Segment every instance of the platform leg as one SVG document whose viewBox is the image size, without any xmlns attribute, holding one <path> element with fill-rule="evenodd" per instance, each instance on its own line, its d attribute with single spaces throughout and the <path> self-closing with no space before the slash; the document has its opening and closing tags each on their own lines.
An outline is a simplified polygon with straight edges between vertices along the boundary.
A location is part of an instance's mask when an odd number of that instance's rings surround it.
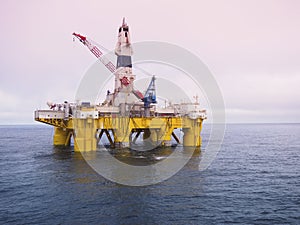
<svg viewBox="0 0 300 225">
<path fill-rule="evenodd" d="M 92 151 L 97 149 L 97 130 L 95 124 L 95 120 L 88 118 L 90 119 L 76 119 L 76 121 L 74 121 L 75 125 L 75 129 L 74 142 L 74 150 L 79 152 L 80 151 Z"/>
<path fill-rule="evenodd" d="M 125 117 L 119 117 L 114 119 L 114 126 L 115 128 L 113 129 L 114 135 L 115 148 L 119 148 L 120 149 L 125 148 L 129 148 L 130 139 L 131 129 L 129 122 L 129 118 Z"/>
<path fill-rule="evenodd" d="M 202 124 L 200 120 L 200 119 L 193 120 L 188 118 L 186 119 L 185 120 L 185 127 L 189 127 L 183 129 L 184 134 L 183 139 L 183 145 L 189 147 L 200 147 L 202 142 L 200 134 L 202 128 Z"/>
<path fill-rule="evenodd" d="M 56 146 L 70 146 L 70 142 L 72 134 L 71 130 L 67 129 L 59 128 L 60 127 L 56 127 L 54 128 L 53 145 Z"/>
<path fill-rule="evenodd" d="M 167 147 L 171 146 L 171 136 L 173 131 L 173 127 L 166 127 L 168 128 L 161 129 L 159 130 L 158 135 L 159 142 L 161 142 L 161 146 Z"/>
</svg>

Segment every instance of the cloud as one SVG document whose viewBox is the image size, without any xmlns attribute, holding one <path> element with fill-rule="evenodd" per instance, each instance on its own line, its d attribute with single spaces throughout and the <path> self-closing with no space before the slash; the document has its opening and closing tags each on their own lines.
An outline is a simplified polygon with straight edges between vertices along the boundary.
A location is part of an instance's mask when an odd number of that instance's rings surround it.
<svg viewBox="0 0 300 225">
<path fill-rule="evenodd" d="M 156 40 L 174 43 L 192 52 L 205 62 L 212 71 L 224 95 L 230 121 L 252 121 L 252 113 L 256 111 L 268 116 L 263 117 L 269 121 L 278 121 L 278 111 L 283 112 L 282 121 L 292 118 L 299 122 L 293 112 L 299 112 L 299 94 L 298 88 L 300 72 L 300 18 L 298 1 L 267 0 L 263 1 L 253 0 L 239 1 L 235 0 L 223 1 L 191 1 L 187 4 L 181 1 L 130 1 L 120 7 L 118 1 L 106 2 L 105 6 L 99 1 L 42 1 L 28 1 L 24 2 L 4 1 L 0 9 L 0 27 L 2 34 L 0 38 L 0 91 L 0 100 L 3 104 L 0 108 L 0 123 L 8 121 L 19 122 L 32 122 L 33 109 L 45 106 L 46 100 L 61 101 L 73 99 L 80 81 L 87 69 L 96 59 L 78 42 L 73 43 L 71 33 L 75 31 L 85 34 L 107 48 L 112 49 L 115 45 L 118 26 L 121 22 L 122 17 L 126 16 L 132 32 L 132 41 Z M 25 117 L 20 120 L 20 110 Z M 255 117 L 261 121 L 261 117 Z"/>
</svg>

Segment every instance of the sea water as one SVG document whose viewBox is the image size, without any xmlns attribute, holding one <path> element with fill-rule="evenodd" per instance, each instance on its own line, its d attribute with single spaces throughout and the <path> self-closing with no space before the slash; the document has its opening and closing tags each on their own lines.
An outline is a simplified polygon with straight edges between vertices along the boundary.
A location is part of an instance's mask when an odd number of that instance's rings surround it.
<svg viewBox="0 0 300 225">
<path fill-rule="evenodd" d="M 74 153 L 72 147 L 58 148 L 52 146 L 53 128 L 48 126 L 0 126 L 0 224 L 7 224 L 231 224 L 235 223 L 246 224 L 300 224 L 300 124 L 227 124 L 224 141 L 218 155 L 209 168 L 204 171 L 198 171 L 201 154 L 195 154 L 186 166 L 174 176 L 167 180 L 156 185 L 137 187 L 124 186 L 107 180 L 99 175 L 88 165 L 80 154 Z M 203 147 L 208 143 L 208 132 L 204 124 L 202 135 L 203 139 Z"/>
</svg>

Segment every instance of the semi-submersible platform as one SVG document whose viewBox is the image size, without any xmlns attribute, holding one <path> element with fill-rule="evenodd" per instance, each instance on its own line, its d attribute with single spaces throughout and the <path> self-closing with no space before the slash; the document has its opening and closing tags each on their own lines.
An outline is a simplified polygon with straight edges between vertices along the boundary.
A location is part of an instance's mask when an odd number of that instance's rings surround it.
<svg viewBox="0 0 300 225">
<path fill-rule="evenodd" d="M 155 81 L 155 76 L 151 78 L 148 88 L 143 94 L 134 87 L 134 82 L 136 77 L 132 72 L 132 48 L 130 40 L 130 36 L 129 27 L 123 18 L 123 22 L 118 31 L 118 41 L 115 49 L 115 53 L 117 57 L 117 62 L 116 66 L 106 58 L 102 51 L 88 38 L 77 33 L 73 33 L 74 38 L 78 38 L 80 42 L 88 48 L 110 71 L 115 78 L 114 93 L 107 92 L 106 98 L 104 102 L 100 104 L 96 104 L 89 102 L 82 102 L 70 103 L 66 101 L 63 103 L 55 103 L 47 102 L 49 110 L 35 110 L 35 120 L 44 123 L 54 126 L 53 146 L 70 146 L 72 137 L 74 144 L 74 151 L 91 151 L 96 150 L 100 140 L 106 135 L 110 147 L 118 149 L 127 148 L 131 148 L 135 145 L 137 140 L 151 145 L 153 148 L 163 146 L 172 146 L 172 140 L 187 147 L 201 147 L 201 138 L 200 134 L 203 120 L 207 118 L 205 110 L 201 110 L 198 102 L 190 103 L 181 103 L 171 104 L 164 108 L 157 107 L 157 103 Z M 178 139 L 175 130 L 179 129 L 184 132 L 183 140 Z"/>
</svg>

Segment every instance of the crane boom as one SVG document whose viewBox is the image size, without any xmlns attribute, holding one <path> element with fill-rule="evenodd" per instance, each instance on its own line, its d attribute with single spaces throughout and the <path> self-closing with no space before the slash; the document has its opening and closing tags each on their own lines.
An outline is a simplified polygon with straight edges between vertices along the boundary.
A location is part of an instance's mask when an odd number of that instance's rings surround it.
<svg viewBox="0 0 300 225">
<path fill-rule="evenodd" d="M 79 39 L 79 41 L 85 45 L 100 61 L 104 64 L 111 73 L 115 73 L 116 72 L 116 68 L 114 64 L 104 56 L 103 52 L 95 45 L 85 36 L 78 34 L 74 32 L 72 35 Z M 135 96 L 140 99 L 143 100 L 144 96 L 143 95 L 139 90 L 133 89 L 132 91 Z"/>
<path fill-rule="evenodd" d="M 87 37 L 81 35 L 74 32 L 73 35 L 77 38 L 100 60 L 112 73 L 114 73 L 116 72 L 116 68 L 113 63 L 106 58 L 101 50 L 95 45 L 90 42 Z"/>
</svg>

